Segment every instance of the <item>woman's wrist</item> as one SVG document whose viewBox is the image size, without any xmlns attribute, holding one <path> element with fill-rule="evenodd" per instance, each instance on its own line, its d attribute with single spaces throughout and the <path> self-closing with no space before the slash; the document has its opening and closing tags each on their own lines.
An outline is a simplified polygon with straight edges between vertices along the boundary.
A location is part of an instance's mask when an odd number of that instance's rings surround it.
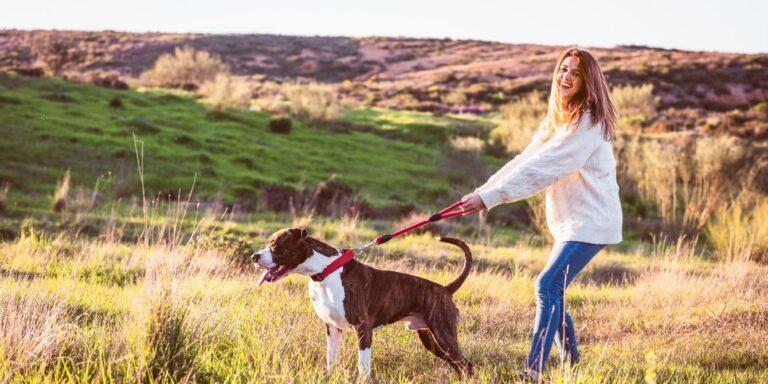
<svg viewBox="0 0 768 384">
<path fill-rule="evenodd" d="M 482 202 L 486 210 L 489 210 L 500 204 L 504 202 L 503 196 L 502 196 L 500 191 L 496 188 L 491 188 L 479 192 L 478 196 Z"/>
</svg>

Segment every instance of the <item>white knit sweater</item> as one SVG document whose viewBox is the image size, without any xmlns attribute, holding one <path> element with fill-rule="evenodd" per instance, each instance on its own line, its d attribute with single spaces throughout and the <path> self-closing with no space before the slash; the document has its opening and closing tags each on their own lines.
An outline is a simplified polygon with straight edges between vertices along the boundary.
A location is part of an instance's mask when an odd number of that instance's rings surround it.
<svg viewBox="0 0 768 384">
<path fill-rule="evenodd" d="M 612 143 L 604 139 L 602 124 L 592 124 L 591 114 L 587 111 L 576 128 L 565 124 L 557 129 L 553 137 L 544 143 L 542 133 L 537 133 L 524 151 L 506 164 L 483 185 L 477 191 L 488 210 L 500 204 L 512 202 L 530 197 L 546 188 L 546 216 L 549 229 L 557 243 L 565 241 L 578 241 L 596 244 L 616 244 L 622 241 L 622 214 L 616 179 L 616 162 L 613 155 Z"/>
</svg>

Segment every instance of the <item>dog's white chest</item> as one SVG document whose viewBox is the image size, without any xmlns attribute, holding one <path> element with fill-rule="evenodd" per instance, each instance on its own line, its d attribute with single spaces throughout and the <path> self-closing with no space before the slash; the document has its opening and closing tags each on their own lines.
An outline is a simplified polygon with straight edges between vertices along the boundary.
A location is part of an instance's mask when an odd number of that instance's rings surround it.
<svg viewBox="0 0 768 384">
<path fill-rule="evenodd" d="M 323 321 L 336 327 L 343 330 L 351 330 L 352 327 L 347 320 L 344 307 L 344 301 L 345 293 L 341 281 L 341 270 L 339 270 L 329 276 L 321 282 L 309 281 L 309 293 L 312 305 L 315 312 Z"/>
</svg>

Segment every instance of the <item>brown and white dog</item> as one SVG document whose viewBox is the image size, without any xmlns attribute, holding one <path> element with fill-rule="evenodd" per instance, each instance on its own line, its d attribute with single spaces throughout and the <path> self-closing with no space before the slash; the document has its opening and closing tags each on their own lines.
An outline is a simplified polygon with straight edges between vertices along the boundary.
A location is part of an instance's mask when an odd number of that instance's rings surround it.
<svg viewBox="0 0 768 384">
<path fill-rule="evenodd" d="M 315 313 L 326 323 L 327 337 L 327 368 L 329 372 L 339 363 L 342 330 L 356 332 L 359 341 L 358 352 L 358 371 L 367 382 L 371 374 L 371 346 L 373 329 L 404 320 L 408 329 L 416 331 L 425 348 L 447 362 L 459 374 L 472 375 L 473 365 L 460 350 L 457 339 L 459 312 L 451 297 L 468 277 L 472 262 L 471 252 L 465 243 L 457 239 L 440 238 L 441 241 L 456 245 L 463 250 L 466 258 L 463 270 L 458 278 L 446 286 L 418 277 L 402 273 L 375 269 L 353 259 L 321 281 L 309 281 L 309 293 Z M 269 238 L 264 248 L 253 255 L 253 261 L 266 271 L 259 281 L 259 286 L 265 282 L 275 282 L 291 273 L 312 276 L 319 273 L 341 255 L 339 250 L 309 236 L 303 228 L 291 228 L 278 231 Z"/>
</svg>

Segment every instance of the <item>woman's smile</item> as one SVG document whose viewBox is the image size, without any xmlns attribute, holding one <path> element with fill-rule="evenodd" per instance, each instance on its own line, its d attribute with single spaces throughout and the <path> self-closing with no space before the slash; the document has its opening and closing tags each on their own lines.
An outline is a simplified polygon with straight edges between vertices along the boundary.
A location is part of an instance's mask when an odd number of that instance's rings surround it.
<svg viewBox="0 0 768 384">
<path fill-rule="evenodd" d="M 561 64 L 558 75 L 558 84 L 563 97 L 568 100 L 580 92 L 583 87 L 583 81 L 582 72 L 579 66 L 578 59 L 569 55 Z"/>
</svg>

